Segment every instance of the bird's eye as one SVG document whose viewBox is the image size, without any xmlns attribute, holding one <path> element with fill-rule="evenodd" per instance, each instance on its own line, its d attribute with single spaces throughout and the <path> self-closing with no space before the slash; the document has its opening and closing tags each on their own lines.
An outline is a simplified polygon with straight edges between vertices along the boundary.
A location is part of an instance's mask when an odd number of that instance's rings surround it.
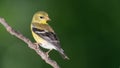
<svg viewBox="0 0 120 68">
<path fill-rule="evenodd" d="M 39 17 L 42 19 L 45 17 L 41 16 Z"/>
</svg>

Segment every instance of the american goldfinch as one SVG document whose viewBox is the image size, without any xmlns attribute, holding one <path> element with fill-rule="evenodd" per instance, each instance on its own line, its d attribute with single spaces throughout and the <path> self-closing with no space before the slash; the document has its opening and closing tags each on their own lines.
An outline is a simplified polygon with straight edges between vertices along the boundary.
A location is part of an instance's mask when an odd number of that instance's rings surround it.
<svg viewBox="0 0 120 68">
<path fill-rule="evenodd" d="M 36 12 L 33 16 L 32 23 L 31 24 L 31 28 L 32 34 L 37 44 L 42 47 L 46 49 L 49 49 L 48 52 L 45 53 L 49 56 L 48 54 L 52 49 L 53 51 L 53 49 L 57 51 L 61 54 L 64 59 L 69 59 L 66 54 L 65 54 L 63 49 L 61 48 L 60 43 L 57 36 L 56 35 L 54 31 L 49 25 L 47 22 L 48 21 L 51 19 L 49 18 L 47 13 L 43 11 L 40 11 Z"/>
</svg>

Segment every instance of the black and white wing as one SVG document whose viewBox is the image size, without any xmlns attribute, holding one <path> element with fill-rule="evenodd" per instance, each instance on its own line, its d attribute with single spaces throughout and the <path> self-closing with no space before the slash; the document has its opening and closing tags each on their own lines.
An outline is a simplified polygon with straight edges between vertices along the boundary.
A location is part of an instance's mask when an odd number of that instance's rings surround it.
<svg viewBox="0 0 120 68">
<path fill-rule="evenodd" d="M 38 29 L 34 27 L 32 27 L 33 32 L 35 33 L 42 38 L 50 43 L 51 43 L 56 46 L 60 48 L 60 43 L 58 38 L 55 33 L 45 30 Z"/>
</svg>

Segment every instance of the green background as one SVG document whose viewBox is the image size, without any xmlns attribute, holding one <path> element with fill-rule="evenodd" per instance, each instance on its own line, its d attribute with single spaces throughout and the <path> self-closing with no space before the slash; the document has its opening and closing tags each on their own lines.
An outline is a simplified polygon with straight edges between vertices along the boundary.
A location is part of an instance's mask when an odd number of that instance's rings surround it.
<svg viewBox="0 0 120 68">
<path fill-rule="evenodd" d="M 25 36 L 34 42 L 35 42 L 31 34 L 30 27 L 31 20 L 34 13 L 40 10 L 48 12 L 49 15 L 52 21 L 48 22 L 53 28 L 59 37 L 61 42 L 62 47 L 70 58 L 70 60 L 66 60 L 62 59 L 58 52 L 54 51 L 50 52 L 50 57 L 58 62 L 58 63 L 61 67 L 62 68 L 119 68 L 120 66 L 120 1 L 118 0 L 0 0 L 0 17 L 3 17 L 14 29 L 19 31 L 20 32 Z M 52 67 L 44 62 L 35 52 L 35 51 L 31 50 L 24 42 L 9 34 L 1 24 L 0 27 L 0 68 L 52 68 Z"/>
</svg>

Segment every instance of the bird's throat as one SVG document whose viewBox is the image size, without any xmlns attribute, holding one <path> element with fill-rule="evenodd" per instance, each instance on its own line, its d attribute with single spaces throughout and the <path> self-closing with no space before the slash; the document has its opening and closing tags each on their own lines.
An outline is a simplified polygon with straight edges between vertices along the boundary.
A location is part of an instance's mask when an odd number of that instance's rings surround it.
<svg viewBox="0 0 120 68">
<path fill-rule="evenodd" d="M 41 24 L 46 24 L 48 23 L 44 20 L 39 22 Z"/>
</svg>

